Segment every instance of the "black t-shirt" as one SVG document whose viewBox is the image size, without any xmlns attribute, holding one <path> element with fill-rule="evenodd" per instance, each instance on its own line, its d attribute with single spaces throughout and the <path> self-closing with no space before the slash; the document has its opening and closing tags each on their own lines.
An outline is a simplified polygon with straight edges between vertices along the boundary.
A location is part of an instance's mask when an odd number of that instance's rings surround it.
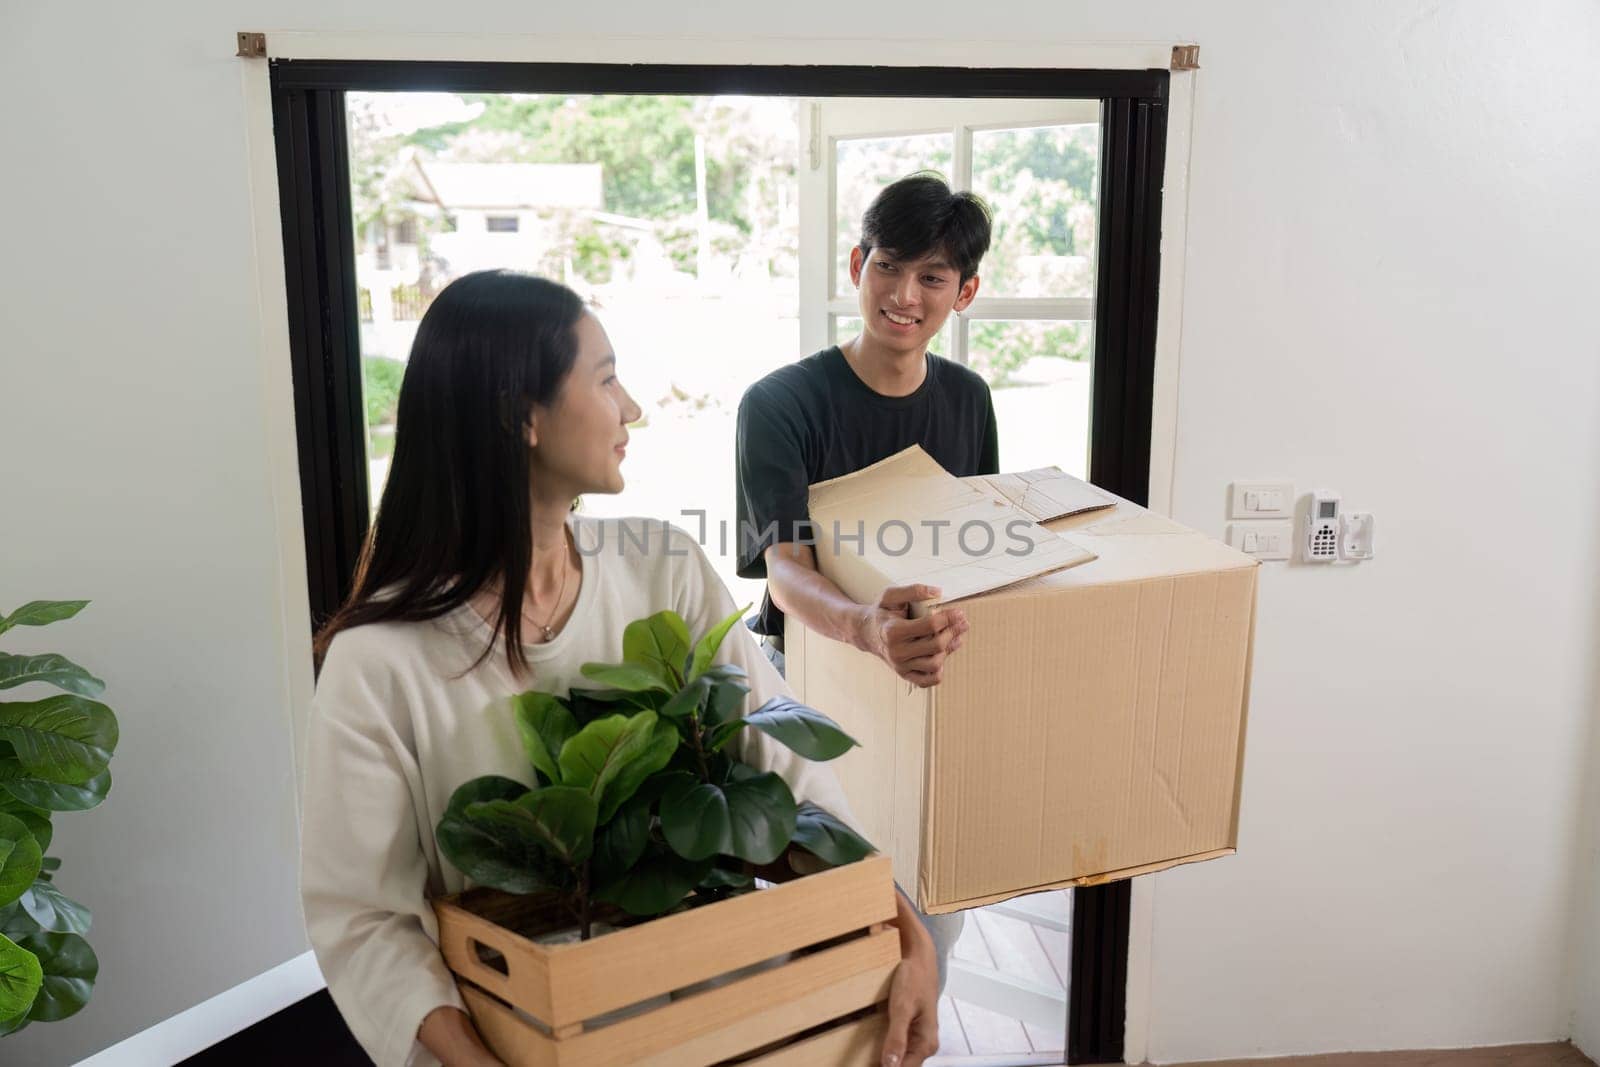
<svg viewBox="0 0 1600 1067">
<path fill-rule="evenodd" d="M 945 358 L 928 353 L 926 378 L 916 391 L 904 397 L 886 397 L 872 390 L 857 375 L 837 346 L 775 370 L 749 388 L 740 403 L 737 425 L 737 461 L 738 575 L 747 578 L 766 578 L 764 550 L 772 544 L 805 540 L 809 533 L 808 486 L 851 473 L 918 444 L 949 472 L 958 477 L 998 473 L 998 445 L 995 415 L 988 386 L 977 373 Z M 769 592 L 752 627 L 759 633 L 782 636 L 784 615 L 772 602 Z"/>
</svg>

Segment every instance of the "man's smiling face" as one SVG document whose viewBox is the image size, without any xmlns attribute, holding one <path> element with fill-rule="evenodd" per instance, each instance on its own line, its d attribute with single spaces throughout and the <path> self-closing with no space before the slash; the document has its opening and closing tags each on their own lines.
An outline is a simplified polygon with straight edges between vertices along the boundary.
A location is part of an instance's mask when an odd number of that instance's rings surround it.
<svg viewBox="0 0 1600 1067">
<path fill-rule="evenodd" d="M 951 312 L 970 305 L 979 284 L 976 275 L 963 283 L 958 268 L 939 251 L 913 260 L 900 259 L 892 249 L 874 248 L 864 256 L 858 246 L 851 253 L 851 280 L 856 286 L 865 332 L 874 342 L 896 352 L 922 352 L 941 330 Z"/>
</svg>

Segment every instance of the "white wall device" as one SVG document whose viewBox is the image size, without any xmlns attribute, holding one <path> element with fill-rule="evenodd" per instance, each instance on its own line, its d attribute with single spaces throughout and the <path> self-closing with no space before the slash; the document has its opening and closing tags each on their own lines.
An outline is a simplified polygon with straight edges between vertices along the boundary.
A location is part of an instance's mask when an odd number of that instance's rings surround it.
<svg viewBox="0 0 1600 1067">
<path fill-rule="evenodd" d="M 1330 490 L 1313 490 L 1311 494 L 1305 539 L 1302 546 L 1304 561 L 1309 562 L 1335 562 L 1339 557 L 1339 545 L 1341 528 L 1340 515 L 1340 495 Z"/>
<path fill-rule="evenodd" d="M 1339 559 L 1347 561 L 1359 561 L 1374 558 L 1374 519 L 1371 513 L 1352 512 L 1343 514 L 1341 521 L 1341 533 L 1339 543 Z"/>
</svg>

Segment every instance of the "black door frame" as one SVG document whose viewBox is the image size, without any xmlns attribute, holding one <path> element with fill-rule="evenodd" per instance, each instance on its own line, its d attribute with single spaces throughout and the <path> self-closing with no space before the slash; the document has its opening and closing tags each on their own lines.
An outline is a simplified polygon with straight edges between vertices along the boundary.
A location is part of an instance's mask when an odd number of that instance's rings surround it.
<svg viewBox="0 0 1600 1067">
<path fill-rule="evenodd" d="M 329 617 L 348 592 L 367 527 L 369 512 L 344 94 L 348 91 L 416 91 L 635 94 L 1039 98 L 1092 98 L 1102 100 L 1101 183 L 1089 480 L 1136 503 L 1147 504 L 1169 71 L 837 66 L 749 66 L 306 60 L 272 60 L 270 65 L 307 566 L 313 627 Z M 1123 1063 L 1129 918 L 1129 881 L 1075 890 L 1067 1026 L 1068 1064 Z"/>
</svg>

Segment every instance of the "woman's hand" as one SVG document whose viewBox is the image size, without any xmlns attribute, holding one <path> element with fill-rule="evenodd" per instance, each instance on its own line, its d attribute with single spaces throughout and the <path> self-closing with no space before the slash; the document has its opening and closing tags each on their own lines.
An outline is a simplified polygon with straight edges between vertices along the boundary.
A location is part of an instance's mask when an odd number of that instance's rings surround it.
<svg viewBox="0 0 1600 1067">
<path fill-rule="evenodd" d="M 418 1031 L 417 1039 L 447 1067 L 505 1067 L 502 1061 L 486 1048 L 466 1012 L 452 1006 L 441 1006 L 431 1011 L 425 1018 Z"/>
<path fill-rule="evenodd" d="M 898 911 L 894 924 L 900 932 L 902 959 L 893 977 L 888 1006 L 888 1026 L 881 1057 L 882 1067 L 918 1067 L 938 1050 L 938 966 L 933 942 L 906 898 L 897 890 Z"/>
</svg>

